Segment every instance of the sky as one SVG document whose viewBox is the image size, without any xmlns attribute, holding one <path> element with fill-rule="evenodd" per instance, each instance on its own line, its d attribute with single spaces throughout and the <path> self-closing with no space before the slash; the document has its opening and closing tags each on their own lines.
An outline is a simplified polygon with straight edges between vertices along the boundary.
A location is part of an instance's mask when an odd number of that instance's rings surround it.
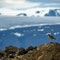
<svg viewBox="0 0 60 60">
<path fill-rule="evenodd" d="M 5 11 L 9 12 L 16 11 L 29 9 L 36 8 L 60 8 L 60 0 L 0 0 L 0 12 L 7 12 Z"/>
</svg>

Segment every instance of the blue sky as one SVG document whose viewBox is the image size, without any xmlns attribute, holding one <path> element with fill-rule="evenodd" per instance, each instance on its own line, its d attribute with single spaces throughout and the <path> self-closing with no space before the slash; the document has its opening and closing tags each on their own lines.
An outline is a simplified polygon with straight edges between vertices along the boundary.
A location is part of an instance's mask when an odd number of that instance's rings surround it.
<svg viewBox="0 0 60 60">
<path fill-rule="evenodd" d="M 26 1 L 34 2 L 38 2 L 43 3 L 39 6 L 42 7 L 60 7 L 60 0 L 28 0 Z"/>
<path fill-rule="evenodd" d="M 37 2 L 48 3 L 59 3 L 60 1 L 60 0 L 28 0 L 26 1 Z"/>
<path fill-rule="evenodd" d="M 26 0 L 28 1 L 35 2 L 46 3 L 46 4 L 51 3 L 60 3 L 60 0 Z"/>
</svg>

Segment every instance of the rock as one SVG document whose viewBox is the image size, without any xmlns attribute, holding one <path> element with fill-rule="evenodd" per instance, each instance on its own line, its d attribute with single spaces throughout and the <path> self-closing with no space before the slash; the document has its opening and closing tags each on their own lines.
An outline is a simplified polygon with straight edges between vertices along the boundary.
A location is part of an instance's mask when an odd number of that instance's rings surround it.
<svg viewBox="0 0 60 60">
<path fill-rule="evenodd" d="M 37 49 L 37 46 L 35 46 L 32 48 Z"/>
<path fill-rule="evenodd" d="M 5 53 L 10 52 L 9 49 L 8 50 L 5 50 L 5 52 L 3 53 L 4 55 L 1 54 L 1 56 L 3 56 L 2 58 L 0 58 L 0 60 L 60 60 L 60 43 L 47 43 L 47 44 L 40 45 L 39 47 L 33 47 L 31 46 L 26 49 L 23 48 L 19 48 L 18 51 L 17 51 L 18 53 L 15 53 L 15 54 L 12 53 L 8 54 L 8 56 L 5 57 Z M 19 54 L 15 56 L 15 54 Z M 28 50 L 26 51 L 26 50 Z M 12 50 L 12 49 L 11 49 Z M 16 52 L 16 51 L 15 51 Z M 28 51 L 28 52 L 27 51 Z M 1 53 L 1 52 L 0 52 Z"/>
<path fill-rule="evenodd" d="M 36 48 L 35 50 L 31 49 L 32 51 L 28 53 L 27 53 L 21 58 L 19 59 L 23 60 L 25 59 L 28 60 L 60 60 L 60 44 L 58 43 L 49 43 L 41 45 L 38 47 L 37 46 L 38 50 Z M 30 48 L 27 50 L 30 51 Z"/>
<path fill-rule="evenodd" d="M 35 48 L 31 46 L 26 49 L 27 52 L 33 50 Z"/>
<path fill-rule="evenodd" d="M 25 13 L 19 13 L 21 14 L 17 14 L 17 16 L 27 16 L 27 14 Z"/>
<path fill-rule="evenodd" d="M 7 47 L 6 47 L 4 51 L 6 52 L 10 52 L 15 53 L 19 50 L 18 49 L 17 47 L 9 46 Z"/>
<path fill-rule="evenodd" d="M 7 46 L 9 47 L 6 47 L 4 51 L 5 51 L 5 55 L 8 56 L 11 54 L 15 55 L 18 50 L 18 48 L 11 46 Z"/>
<path fill-rule="evenodd" d="M 19 48 L 18 55 L 22 55 L 26 53 L 25 49 L 23 48 Z"/>
<path fill-rule="evenodd" d="M 12 58 L 16 57 L 15 56 L 14 54 L 11 54 L 7 57 Z"/>
<path fill-rule="evenodd" d="M 58 12 L 60 9 L 55 9 L 53 10 L 49 10 L 49 13 L 45 14 L 45 16 L 60 16 L 60 13 Z"/>
<path fill-rule="evenodd" d="M 39 14 L 40 12 L 41 11 L 37 11 L 35 12 Z"/>
<path fill-rule="evenodd" d="M 0 50 L 0 58 L 4 57 L 4 51 Z"/>
<path fill-rule="evenodd" d="M 51 59 L 51 60 L 55 60 L 53 56 Z"/>
</svg>

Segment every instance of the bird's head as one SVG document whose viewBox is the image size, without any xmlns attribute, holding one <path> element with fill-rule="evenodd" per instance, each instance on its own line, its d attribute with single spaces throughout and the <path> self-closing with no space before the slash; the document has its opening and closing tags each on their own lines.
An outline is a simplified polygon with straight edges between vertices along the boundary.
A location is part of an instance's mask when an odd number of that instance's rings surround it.
<svg viewBox="0 0 60 60">
<path fill-rule="evenodd" d="M 47 35 L 50 36 L 50 34 Z"/>
</svg>

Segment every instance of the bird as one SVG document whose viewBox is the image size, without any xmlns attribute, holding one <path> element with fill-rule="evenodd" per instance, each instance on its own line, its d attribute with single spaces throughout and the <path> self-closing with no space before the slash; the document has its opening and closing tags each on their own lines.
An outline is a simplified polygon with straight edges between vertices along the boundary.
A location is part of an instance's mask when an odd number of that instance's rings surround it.
<svg viewBox="0 0 60 60">
<path fill-rule="evenodd" d="M 56 38 L 52 36 L 49 34 L 48 33 L 48 37 L 52 40 L 55 40 Z"/>
</svg>

